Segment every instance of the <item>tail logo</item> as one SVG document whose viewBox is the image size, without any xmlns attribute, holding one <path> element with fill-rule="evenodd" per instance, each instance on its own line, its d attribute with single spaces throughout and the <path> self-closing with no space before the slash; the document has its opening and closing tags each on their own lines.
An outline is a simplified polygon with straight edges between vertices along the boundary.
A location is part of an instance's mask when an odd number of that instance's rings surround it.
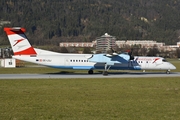
<svg viewBox="0 0 180 120">
<path fill-rule="evenodd" d="M 12 46 L 14 46 L 24 40 L 25 39 L 21 39 L 19 40 L 15 40 L 16 43 Z"/>
<path fill-rule="evenodd" d="M 24 33 L 25 31 L 25 29 L 23 28 L 18 27 L 8 28 L 5 27 L 4 30 L 6 33 L 10 42 L 12 48 L 14 53 L 14 55 L 35 55 L 37 54 L 33 47 L 30 44 Z"/>
</svg>

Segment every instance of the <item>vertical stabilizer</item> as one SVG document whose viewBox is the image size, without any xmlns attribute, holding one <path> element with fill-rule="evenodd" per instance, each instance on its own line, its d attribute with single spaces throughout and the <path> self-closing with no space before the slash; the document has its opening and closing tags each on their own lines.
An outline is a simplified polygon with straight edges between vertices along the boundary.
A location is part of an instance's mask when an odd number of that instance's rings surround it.
<svg viewBox="0 0 180 120">
<path fill-rule="evenodd" d="M 26 30 L 24 28 L 18 27 L 9 28 L 5 27 L 4 30 L 6 33 L 10 42 L 12 48 L 14 53 L 14 55 L 35 55 L 36 53 L 36 52 L 32 46 L 30 44 L 27 38 L 24 33 Z"/>
</svg>

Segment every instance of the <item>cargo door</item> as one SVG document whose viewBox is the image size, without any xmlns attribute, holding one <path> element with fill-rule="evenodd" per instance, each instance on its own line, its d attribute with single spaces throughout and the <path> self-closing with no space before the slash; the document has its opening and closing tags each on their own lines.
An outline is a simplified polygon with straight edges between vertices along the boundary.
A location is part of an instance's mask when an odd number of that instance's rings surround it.
<svg viewBox="0 0 180 120">
<path fill-rule="evenodd" d="M 65 58 L 64 60 L 64 64 L 65 66 L 69 66 L 70 63 L 69 58 Z"/>
</svg>

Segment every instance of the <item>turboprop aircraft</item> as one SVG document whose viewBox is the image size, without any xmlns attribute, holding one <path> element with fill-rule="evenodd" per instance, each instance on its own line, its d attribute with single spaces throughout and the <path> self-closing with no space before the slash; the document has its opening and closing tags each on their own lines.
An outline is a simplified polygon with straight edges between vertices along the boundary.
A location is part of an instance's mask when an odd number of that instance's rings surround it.
<svg viewBox="0 0 180 120">
<path fill-rule="evenodd" d="M 50 67 L 64 69 L 69 69 L 88 70 L 88 74 L 93 74 L 93 70 L 97 69 L 99 70 L 103 70 L 103 75 L 108 75 L 108 70 L 166 70 L 166 73 L 170 74 L 170 70 L 176 69 L 176 67 L 169 62 L 167 62 L 164 58 L 160 57 L 152 57 L 134 56 L 134 58 L 131 54 L 127 53 L 123 53 L 119 54 L 115 53 L 111 54 L 72 54 L 60 53 L 34 48 L 31 46 L 25 34 L 25 29 L 20 27 L 13 27 L 11 28 L 5 27 L 4 30 L 6 33 L 10 42 L 12 49 L 14 53 L 13 58 L 20 60 L 34 63 Z"/>
</svg>

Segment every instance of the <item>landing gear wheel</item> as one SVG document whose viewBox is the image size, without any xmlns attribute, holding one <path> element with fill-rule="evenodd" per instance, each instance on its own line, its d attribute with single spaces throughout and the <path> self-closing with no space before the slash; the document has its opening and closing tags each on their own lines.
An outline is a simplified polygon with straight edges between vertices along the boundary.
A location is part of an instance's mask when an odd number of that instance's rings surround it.
<svg viewBox="0 0 180 120">
<path fill-rule="evenodd" d="M 166 74 L 170 74 L 170 70 L 168 70 L 167 69 Z"/>
<path fill-rule="evenodd" d="M 103 71 L 103 75 L 106 76 L 108 75 L 108 72 L 107 71 Z"/>
<path fill-rule="evenodd" d="M 93 70 L 89 70 L 88 73 L 89 74 L 93 74 Z"/>
</svg>

